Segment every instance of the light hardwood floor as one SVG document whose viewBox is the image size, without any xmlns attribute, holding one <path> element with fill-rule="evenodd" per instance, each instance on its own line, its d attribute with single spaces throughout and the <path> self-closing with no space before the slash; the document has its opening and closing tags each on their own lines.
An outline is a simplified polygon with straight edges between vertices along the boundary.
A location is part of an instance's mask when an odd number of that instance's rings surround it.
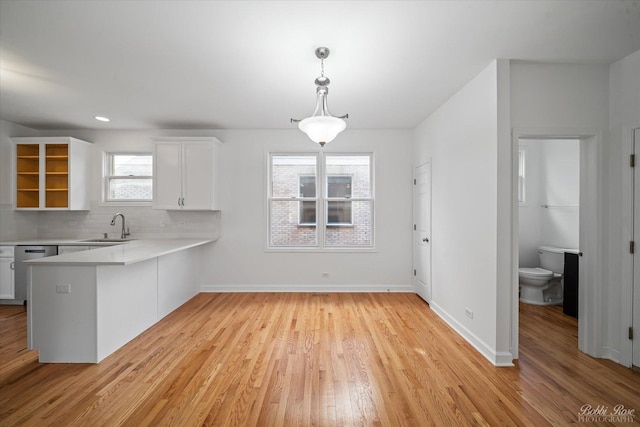
<svg viewBox="0 0 640 427">
<path fill-rule="evenodd" d="M 640 374 L 608 361 L 594 359 L 577 351 L 577 321 L 563 315 L 559 308 L 521 305 L 520 359 L 515 368 L 495 368 L 437 317 L 418 296 L 411 294 L 228 293 L 224 294 L 200 294 L 99 364 L 38 364 L 36 352 L 26 350 L 26 321 L 24 307 L 0 306 L 0 425 L 74 425 L 187 426 L 212 425 L 288 426 L 301 425 L 329 426 L 374 425 L 386 426 L 523 425 L 539 426 L 576 424 L 582 405 L 607 406 L 610 413 L 617 404 L 635 410 L 634 423 L 640 425 Z"/>
</svg>

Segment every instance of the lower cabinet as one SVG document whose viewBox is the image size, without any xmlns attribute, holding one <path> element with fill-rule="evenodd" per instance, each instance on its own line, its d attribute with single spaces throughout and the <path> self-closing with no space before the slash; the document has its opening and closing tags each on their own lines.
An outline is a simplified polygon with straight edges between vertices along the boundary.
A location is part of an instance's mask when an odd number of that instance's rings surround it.
<svg viewBox="0 0 640 427">
<path fill-rule="evenodd" d="M 14 271 L 15 266 L 14 255 L 14 246 L 0 246 L 0 299 L 9 299 L 11 300 L 15 298 Z"/>
<path fill-rule="evenodd" d="M 129 264 L 91 264 L 69 265 L 50 263 L 35 264 L 32 268 L 32 293 L 29 301 L 28 348 L 38 350 L 40 363 L 97 363 L 131 340 L 200 292 L 201 247 L 190 247 Z M 59 292 L 58 287 L 64 286 L 71 292 Z"/>
</svg>

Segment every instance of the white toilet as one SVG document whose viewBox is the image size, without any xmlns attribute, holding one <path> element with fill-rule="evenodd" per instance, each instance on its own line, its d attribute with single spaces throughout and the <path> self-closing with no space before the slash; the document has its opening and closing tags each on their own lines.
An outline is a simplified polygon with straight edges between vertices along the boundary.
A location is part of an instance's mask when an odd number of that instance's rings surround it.
<svg viewBox="0 0 640 427">
<path fill-rule="evenodd" d="M 540 267 L 530 268 L 519 268 L 520 301 L 531 304 L 540 305 L 549 305 L 562 304 L 563 300 L 563 285 L 562 276 L 564 272 L 564 254 L 567 249 L 548 246 L 540 246 L 538 249 L 540 263 Z"/>
</svg>

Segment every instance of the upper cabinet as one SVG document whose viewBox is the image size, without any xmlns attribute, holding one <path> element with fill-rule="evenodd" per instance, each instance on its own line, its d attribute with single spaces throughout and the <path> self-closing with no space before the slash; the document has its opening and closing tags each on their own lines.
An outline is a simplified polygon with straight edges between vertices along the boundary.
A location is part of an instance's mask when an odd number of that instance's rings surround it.
<svg viewBox="0 0 640 427">
<path fill-rule="evenodd" d="M 201 138 L 154 138 L 153 187 L 153 205 L 154 209 L 177 210 L 219 210 L 220 158 L 221 141 L 213 137 L 203 137 Z"/>
<path fill-rule="evenodd" d="M 91 143 L 70 137 L 16 137 L 11 139 L 15 144 L 16 159 L 15 165 L 16 179 L 14 203 L 14 209 L 45 210 L 90 210 L 90 179 Z"/>
</svg>

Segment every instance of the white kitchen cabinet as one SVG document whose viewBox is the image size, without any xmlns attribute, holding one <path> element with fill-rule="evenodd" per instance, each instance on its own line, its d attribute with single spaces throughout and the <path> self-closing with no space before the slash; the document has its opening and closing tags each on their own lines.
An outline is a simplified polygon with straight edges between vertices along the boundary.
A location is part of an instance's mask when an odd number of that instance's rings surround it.
<svg viewBox="0 0 640 427">
<path fill-rule="evenodd" d="M 218 139 L 211 137 L 203 138 L 154 138 L 153 187 L 153 205 L 154 209 L 177 210 L 219 210 L 220 160 L 220 149 L 221 143 Z"/>
<path fill-rule="evenodd" d="M 14 246 L 0 246 L 0 299 L 9 299 L 11 300 L 15 298 L 14 273 L 15 262 L 14 261 Z"/>
<path fill-rule="evenodd" d="M 15 165 L 14 210 L 90 210 L 90 187 L 91 179 L 90 172 L 91 150 L 92 145 L 85 141 L 69 137 L 16 137 L 11 138 L 15 145 Z"/>
<path fill-rule="evenodd" d="M 29 349 L 38 350 L 40 363 L 97 363 L 131 340 L 200 292 L 201 286 L 200 276 L 203 246 L 211 241 L 195 239 L 173 240 L 149 241 L 145 243 L 127 243 L 133 246 L 131 251 L 120 251 L 114 249 L 96 250 L 93 260 L 83 254 L 75 256 L 85 259 L 70 264 L 59 256 L 37 261 L 32 264 L 32 282 L 27 323 L 27 345 Z M 69 293 L 62 293 L 57 289 L 62 286 L 68 287 Z"/>
</svg>

